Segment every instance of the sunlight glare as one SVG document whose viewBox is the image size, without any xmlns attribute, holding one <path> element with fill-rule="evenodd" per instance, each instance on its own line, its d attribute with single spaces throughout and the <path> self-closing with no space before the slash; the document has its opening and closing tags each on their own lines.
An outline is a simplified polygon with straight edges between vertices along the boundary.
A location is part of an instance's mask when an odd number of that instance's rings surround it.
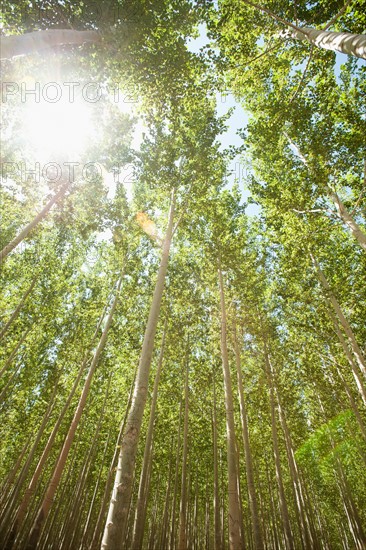
<svg viewBox="0 0 366 550">
<path fill-rule="evenodd" d="M 45 101 L 41 101 L 28 106 L 24 115 L 25 134 L 29 143 L 40 159 L 40 157 L 45 161 L 50 161 L 62 158 L 66 160 L 78 161 L 78 157 L 86 148 L 91 139 L 93 132 L 93 128 L 91 116 L 92 112 L 91 106 L 85 102 L 72 102 L 61 100 L 55 103 L 50 103 Z"/>
</svg>

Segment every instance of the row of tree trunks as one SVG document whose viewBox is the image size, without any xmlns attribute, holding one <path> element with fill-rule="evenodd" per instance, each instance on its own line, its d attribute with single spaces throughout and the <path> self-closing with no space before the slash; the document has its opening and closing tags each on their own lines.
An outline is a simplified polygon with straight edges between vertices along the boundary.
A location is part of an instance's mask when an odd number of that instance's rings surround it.
<svg viewBox="0 0 366 550">
<path fill-rule="evenodd" d="M 24 522 L 31 499 L 33 498 L 45 465 L 52 448 L 60 427 L 65 416 L 69 409 L 72 400 L 74 396 L 89 360 L 89 353 L 86 353 L 79 370 L 76 378 L 65 403 L 59 414 L 56 422 L 50 434 L 32 477 L 21 502 L 18 508 L 13 528 L 12 537 L 13 541 L 16 536 L 18 529 Z M 107 306 L 105 306 L 92 338 L 91 343 L 93 343 L 96 337 L 104 317 Z"/>
<path fill-rule="evenodd" d="M 89 368 L 89 369 L 78 404 L 76 408 L 74 416 L 65 439 L 64 444 L 55 467 L 44 497 L 28 539 L 27 548 L 31 550 L 35 549 L 41 534 L 41 529 L 53 503 L 66 463 L 68 455 L 88 397 L 93 376 L 98 365 L 108 337 L 109 330 L 112 324 L 114 314 L 118 303 L 123 277 L 121 276 L 117 284 L 115 295 L 102 333 Z"/>
</svg>

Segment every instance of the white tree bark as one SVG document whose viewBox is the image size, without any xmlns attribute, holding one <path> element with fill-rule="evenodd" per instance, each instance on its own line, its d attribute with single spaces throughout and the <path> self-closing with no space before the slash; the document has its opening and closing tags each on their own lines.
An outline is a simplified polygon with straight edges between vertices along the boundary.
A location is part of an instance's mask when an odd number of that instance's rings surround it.
<svg viewBox="0 0 366 550">
<path fill-rule="evenodd" d="M 39 213 L 27 226 L 22 229 L 18 235 L 3 248 L 0 252 L 0 267 L 9 253 L 15 248 L 28 236 L 31 231 L 38 223 L 42 221 L 55 203 L 60 198 L 65 194 L 69 186 L 69 182 L 65 182 L 61 187 L 57 193 L 51 197 L 51 198 L 48 202 Z"/>
<path fill-rule="evenodd" d="M 291 37 L 300 40 L 306 40 L 320 48 L 341 52 L 345 54 L 352 55 L 361 58 L 366 59 L 366 35 L 362 34 L 355 34 L 344 32 L 335 32 L 323 30 L 318 30 L 307 27 L 302 27 L 298 30 L 293 29 L 289 32 Z"/>
<path fill-rule="evenodd" d="M 352 216 L 348 211 L 343 203 L 337 194 L 329 188 L 328 194 L 334 203 L 338 214 L 342 221 L 347 225 L 355 239 L 356 239 L 362 248 L 366 251 L 366 235 L 358 225 Z"/>
</svg>

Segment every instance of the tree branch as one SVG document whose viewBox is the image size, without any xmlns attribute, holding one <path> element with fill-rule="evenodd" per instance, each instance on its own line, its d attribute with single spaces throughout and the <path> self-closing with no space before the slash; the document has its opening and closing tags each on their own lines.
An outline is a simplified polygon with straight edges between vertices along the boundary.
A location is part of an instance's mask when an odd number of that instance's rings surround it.
<svg viewBox="0 0 366 550">
<path fill-rule="evenodd" d="M 344 12 L 353 1 L 354 0 L 348 0 L 340 11 L 326 24 L 322 30 L 326 30 L 331 26 L 334 24 L 334 23 Z"/>
</svg>

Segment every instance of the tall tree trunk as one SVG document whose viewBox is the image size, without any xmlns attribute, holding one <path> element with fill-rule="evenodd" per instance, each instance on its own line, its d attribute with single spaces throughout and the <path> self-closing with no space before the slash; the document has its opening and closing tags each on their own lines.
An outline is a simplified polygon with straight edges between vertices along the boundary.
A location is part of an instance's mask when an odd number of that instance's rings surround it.
<svg viewBox="0 0 366 550">
<path fill-rule="evenodd" d="M 71 548 L 77 547 L 75 540 L 80 536 L 80 526 L 84 508 L 83 503 L 87 498 L 87 489 L 85 488 L 91 468 L 95 463 L 95 456 L 97 452 L 97 448 L 99 441 L 99 435 L 104 418 L 106 406 L 108 402 L 111 382 L 111 375 L 110 373 L 102 407 L 102 408 L 98 416 L 98 420 L 92 443 L 89 448 L 88 454 L 85 457 L 82 470 L 77 477 L 78 481 L 78 486 L 74 496 L 72 506 L 68 507 L 69 513 L 68 521 L 64 521 L 64 527 L 70 542 L 67 544 Z M 79 515 L 79 525 L 76 520 Z"/>
<path fill-rule="evenodd" d="M 2 36 L 0 40 L 1 59 L 9 59 L 20 55 L 24 55 L 43 52 L 43 50 L 58 46 L 67 45 L 81 45 L 85 43 L 95 43 L 101 41 L 101 36 L 97 31 L 89 30 L 80 31 L 67 29 L 52 29 L 26 33 L 22 35 Z"/>
<path fill-rule="evenodd" d="M 328 311 L 329 315 L 333 323 L 334 328 L 339 340 L 341 344 L 346 357 L 351 367 L 354 379 L 355 379 L 356 385 L 363 402 L 366 408 L 366 390 L 363 382 L 359 375 L 356 363 L 353 356 L 343 335 L 338 324 L 337 318 L 329 304 Z"/>
<path fill-rule="evenodd" d="M 114 454 L 109 469 L 102 500 L 100 505 L 98 517 L 94 529 L 90 546 L 90 550 L 96 550 L 100 545 L 100 541 L 102 534 L 102 528 L 109 497 L 111 492 L 113 481 L 113 477 L 117 464 L 120 446 L 126 423 L 128 414 L 132 401 L 132 397 L 136 374 L 136 368 L 135 371 L 128 398 L 125 414 L 122 421 L 115 445 Z"/>
<path fill-rule="evenodd" d="M 172 473 L 174 462 L 174 436 L 171 439 L 168 477 L 166 495 L 164 506 L 164 511 L 162 520 L 161 543 L 161 548 L 164 549 L 168 546 L 169 533 L 170 533 L 168 526 L 169 524 L 169 510 L 171 489 Z"/>
<path fill-rule="evenodd" d="M 363 550 L 366 546 L 366 536 L 362 524 L 359 513 L 356 506 L 350 491 L 348 481 L 338 455 L 336 453 L 336 444 L 333 438 L 331 431 L 327 428 L 330 443 L 334 454 L 335 454 L 335 468 L 334 473 L 336 482 L 339 488 L 345 511 L 348 519 L 350 531 L 351 532 L 355 542 L 357 550 Z M 317 397 L 324 420 L 326 422 L 327 417 L 323 402 L 316 388 L 315 393 Z"/>
<path fill-rule="evenodd" d="M 336 207 L 338 215 L 347 226 L 350 230 L 353 236 L 358 242 L 361 247 L 366 251 L 366 235 L 359 226 L 356 222 L 343 203 L 339 197 L 338 194 L 329 188 L 328 189 L 328 193 L 330 197 L 334 203 Z"/>
<path fill-rule="evenodd" d="M 270 529 L 270 521 L 269 524 L 269 531 L 271 538 L 274 543 L 274 548 L 280 548 L 281 546 L 279 541 L 280 539 L 278 531 L 278 526 L 276 510 L 274 499 L 273 491 L 272 489 L 272 485 L 269 473 L 268 463 L 266 463 L 266 472 L 267 484 L 269 493 L 270 511 L 270 516 L 272 520 L 272 529 Z M 267 454 L 267 458 L 269 458 L 268 456 Z"/>
<path fill-rule="evenodd" d="M 221 544 L 222 538 L 221 531 L 220 508 L 219 483 L 218 460 L 217 431 L 216 397 L 215 376 L 213 372 L 213 404 L 212 419 L 213 441 L 214 480 L 214 498 L 213 502 L 214 510 L 214 550 L 221 550 Z"/>
<path fill-rule="evenodd" d="M 362 373 L 366 376 L 366 361 L 357 342 L 353 332 L 350 325 L 345 317 L 339 304 L 334 294 L 331 289 L 329 284 L 320 267 L 318 263 L 311 253 L 311 258 L 316 269 L 319 281 L 323 287 L 325 295 L 331 304 L 347 336 L 356 359 L 360 369 Z"/>
<path fill-rule="evenodd" d="M 294 491 L 295 503 L 298 511 L 298 515 L 300 523 L 301 535 L 304 539 L 306 549 L 311 548 L 317 550 L 320 548 L 318 540 L 314 538 L 306 512 L 306 510 L 301 481 L 296 460 L 291 435 L 287 423 L 286 417 L 281 404 L 281 399 L 277 388 L 275 385 L 275 391 L 277 398 L 280 423 L 285 437 L 286 450 L 288 458 L 289 465 Z"/>
<path fill-rule="evenodd" d="M 269 15 L 275 20 L 284 24 L 291 29 L 290 36 L 301 41 L 306 40 L 317 47 L 334 51 L 339 51 L 346 54 L 366 59 L 366 35 L 362 34 L 353 34 L 345 32 L 333 32 L 325 30 L 318 30 L 308 27 L 299 27 L 277 15 L 267 8 L 259 5 L 249 0 L 242 0 L 247 4 Z"/>
<path fill-rule="evenodd" d="M 11 502 L 12 496 L 17 486 L 13 484 L 16 477 L 19 470 L 21 471 L 21 465 L 23 460 L 27 453 L 28 449 L 31 445 L 34 435 L 31 433 L 19 454 L 18 458 L 16 462 L 3 482 L 1 486 L 0 497 L 0 514 L 2 515 L 6 512 L 9 502 Z"/>
<path fill-rule="evenodd" d="M 142 546 L 144 533 L 147 499 L 147 475 L 151 458 L 151 450 L 156 410 L 158 393 L 158 389 L 163 362 L 167 325 L 167 319 L 166 317 L 163 333 L 161 346 L 157 369 L 155 377 L 153 392 L 152 397 L 150 415 L 146 439 L 141 473 L 137 500 L 133 533 L 133 537 L 132 548 L 135 550 L 140 550 Z"/>
<path fill-rule="evenodd" d="M 342 373 L 337 365 L 337 373 L 339 377 L 342 382 L 348 398 L 352 409 L 358 423 L 361 432 L 366 443 L 366 427 L 354 398 L 353 397 L 351 390 Z"/>
<path fill-rule="evenodd" d="M 101 479 L 103 468 L 104 470 L 106 454 L 108 452 L 110 436 L 110 432 L 108 432 L 104 447 L 104 449 L 100 467 L 97 479 L 95 484 L 93 493 L 87 516 L 84 527 L 82 537 L 82 546 L 87 548 L 91 548 L 92 533 L 90 527 L 92 521 L 92 517 L 96 502 L 97 495 Z"/>
<path fill-rule="evenodd" d="M 189 405 L 188 382 L 188 373 L 189 369 L 188 364 L 188 352 L 189 348 L 187 345 L 187 355 L 185 367 L 185 375 L 184 398 L 185 405 L 183 437 L 182 471 L 181 480 L 181 489 L 180 512 L 178 543 L 178 550 L 187 550 L 187 527 L 186 523 L 187 505 L 187 466 L 188 444 L 188 425 Z"/>
<path fill-rule="evenodd" d="M 6 258 L 8 254 L 22 242 L 29 234 L 34 227 L 43 220 L 57 200 L 64 196 L 69 185 L 69 182 L 67 182 L 62 185 L 57 193 L 53 196 L 39 213 L 25 228 L 21 230 L 19 234 L 3 248 L 0 252 L 0 267 Z"/>
<path fill-rule="evenodd" d="M 366 60 L 366 35 L 362 34 L 354 34 L 346 32 L 335 32 L 324 30 L 318 30 L 308 27 L 302 27 L 297 30 L 294 29 L 291 33 L 291 37 L 300 40 L 307 41 L 316 46 L 327 50 L 338 51 L 345 54 L 355 56 Z"/>
<path fill-rule="evenodd" d="M 181 396 L 180 404 L 178 430 L 177 440 L 176 455 L 175 474 L 174 483 L 173 498 L 171 519 L 170 534 L 170 548 L 175 548 L 175 543 L 176 531 L 175 527 L 176 519 L 176 508 L 178 487 L 179 475 L 179 463 L 180 455 L 181 433 L 181 421 L 183 400 Z"/>
<path fill-rule="evenodd" d="M 263 541 L 259 516 L 257 499 L 254 480 L 254 474 L 252 456 L 250 444 L 247 414 L 243 385 L 241 366 L 240 352 L 237 340 L 236 326 L 235 321 L 233 325 L 234 350 L 235 352 L 239 394 L 243 441 L 245 456 L 245 460 L 250 509 L 252 518 L 252 523 L 254 546 L 256 550 L 263 550 L 264 546 Z"/>
<path fill-rule="evenodd" d="M 276 475 L 277 482 L 280 500 L 280 506 L 283 525 L 286 548 L 289 550 L 293 550 L 295 547 L 291 529 L 287 503 L 284 488 L 278 440 L 278 436 L 276 419 L 274 389 L 272 368 L 269 357 L 266 342 L 264 337 L 264 355 L 267 379 L 269 388 L 270 398 L 271 422 L 273 448 L 275 461 Z"/>
<path fill-rule="evenodd" d="M 26 339 L 28 335 L 34 328 L 34 324 L 27 328 L 23 333 L 21 338 L 5 362 L 0 372 L 0 379 L 11 364 L 13 360 L 19 349 Z M 16 375 L 19 369 L 16 369 L 9 379 L 6 384 L 3 388 L 0 397 L 0 402 L 3 402 L 4 396 L 6 393 L 8 387 Z"/>
<path fill-rule="evenodd" d="M 27 547 L 28 550 L 34 550 L 40 537 L 42 526 L 48 514 L 53 502 L 62 474 L 64 470 L 68 455 L 87 400 L 93 376 L 105 346 L 115 310 L 117 305 L 121 288 L 123 277 L 121 276 L 118 282 L 115 295 L 105 326 L 92 360 L 76 410 L 65 440 L 51 479 L 31 531 Z"/>
<path fill-rule="evenodd" d="M 146 402 L 150 368 L 156 330 L 159 316 L 167 269 L 172 238 L 175 203 L 175 194 L 173 189 L 167 230 L 162 252 L 161 260 L 143 343 L 137 374 L 131 408 L 128 416 L 126 430 L 123 436 L 113 491 L 103 537 L 102 546 L 103 550 L 119 550 L 125 538 L 128 512 L 132 489 L 132 484 L 138 443 L 142 420 Z"/>
<path fill-rule="evenodd" d="M 238 477 L 237 470 L 236 443 L 234 417 L 234 409 L 231 378 L 228 358 L 227 339 L 227 320 L 224 289 L 223 279 L 220 264 L 218 271 L 220 295 L 221 319 L 221 348 L 225 393 L 226 424 L 227 434 L 227 451 L 228 473 L 228 494 L 229 538 L 230 550 L 241 550 L 244 546 L 240 531 L 240 507 L 237 481 Z"/>
<path fill-rule="evenodd" d="M 338 216 L 349 229 L 354 237 L 362 248 L 366 251 L 366 235 L 354 219 L 341 200 L 339 196 L 329 185 L 325 184 L 327 194 L 334 204 L 335 205 Z M 291 145 L 296 151 L 298 157 L 307 168 L 312 176 L 314 173 L 306 158 L 301 152 L 297 144 L 290 138 L 286 132 L 284 132 L 285 137 L 286 137 Z"/>
<path fill-rule="evenodd" d="M 149 550 L 153 550 L 155 547 L 155 542 L 157 527 L 158 520 L 157 519 L 158 515 L 159 503 L 159 479 L 158 477 L 157 483 L 157 487 L 155 495 L 154 503 L 152 512 L 151 529 L 149 539 L 149 544 L 148 546 Z"/>
<path fill-rule="evenodd" d="M 0 332 L 0 340 L 2 339 L 12 324 L 17 318 L 27 299 L 29 295 L 32 291 L 38 279 L 38 274 L 33 277 L 31 284 L 27 290 L 22 297 L 21 300 L 10 317 L 9 319 L 3 327 Z"/>
</svg>

